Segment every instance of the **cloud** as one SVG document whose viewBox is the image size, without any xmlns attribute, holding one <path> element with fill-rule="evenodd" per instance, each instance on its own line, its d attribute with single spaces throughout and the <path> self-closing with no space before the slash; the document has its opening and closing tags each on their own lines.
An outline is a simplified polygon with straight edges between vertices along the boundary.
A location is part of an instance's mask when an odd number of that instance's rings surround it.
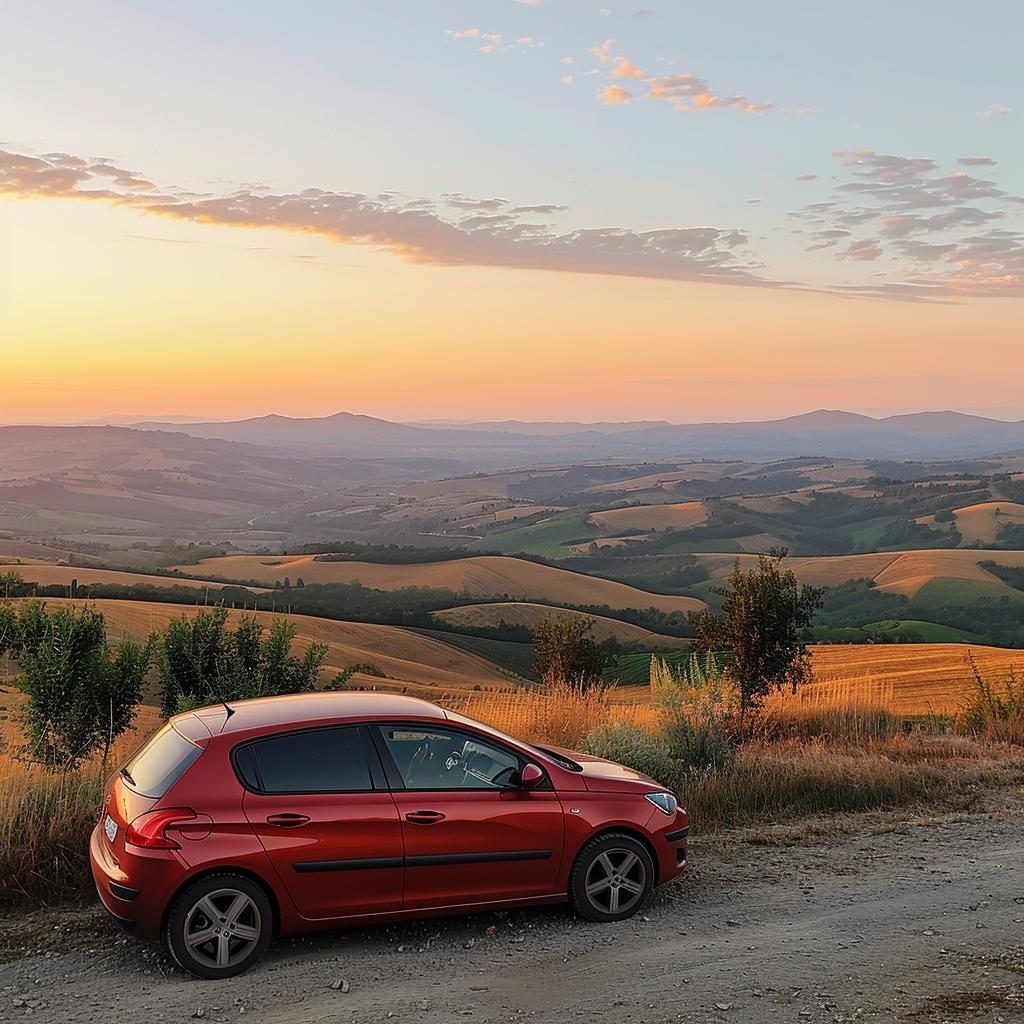
<svg viewBox="0 0 1024 1024">
<path fill-rule="evenodd" d="M 843 257 L 860 261 L 871 261 L 879 258 L 882 254 L 882 250 L 876 239 L 864 239 L 855 242 L 851 242 L 847 249 L 841 254 Z"/>
<path fill-rule="evenodd" d="M 63 152 L 32 156 L 0 148 L 0 196 L 16 199 L 57 199 L 100 201 L 188 223 L 280 231 L 324 238 L 339 244 L 368 245 L 414 264 L 454 267 L 493 267 L 775 287 L 779 284 L 760 275 L 757 261 L 745 250 L 749 240 L 744 230 L 703 226 L 634 230 L 618 226 L 563 231 L 522 218 L 561 212 L 564 207 L 554 202 L 514 207 L 504 198 L 477 198 L 450 192 L 438 204 L 429 199 L 381 193 L 374 196 L 317 188 L 279 194 L 257 186 L 204 195 L 137 185 L 151 179 L 106 160 L 85 160 Z"/>
<path fill-rule="evenodd" d="M 590 48 L 590 52 L 600 64 L 606 64 L 610 63 L 611 59 L 610 53 L 615 41 L 613 38 L 609 38 L 601 45 Z"/>
<path fill-rule="evenodd" d="M 685 112 L 705 111 L 722 107 L 735 109 L 748 113 L 760 113 L 772 108 L 772 103 L 753 103 L 744 96 L 734 96 L 724 97 L 714 94 L 706 81 L 690 73 L 683 73 L 647 78 L 646 82 L 649 90 L 644 99 L 670 101 L 678 111 Z"/>
<path fill-rule="evenodd" d="M 574 76 L 571 74 L 562 76 L 562 82 L 568 85 L 574 81 Z"/>
<path fill-rule="evenodd" d="M 654 12 L 650 10 L 646 9 L 641 9 L 634 12 L 633 17 L 645 17 L 652 16 Z"/>
<path fill-rule="evenodd" d="M 1007 115 L 1013 111 L 1011 107 L 998 103 L 990 103 L 980 112 L 981 116 L 988 118 L 995 116 Z"/>
<path fill-rule="evenodd" d="M 574 64 L 574 57 L 570 56 L 565 56 L 560 59 L 561 64 Z"/>
<path fill-rule="evenodd" d="M 617 57 L 615 60 L 616 66 L 612 72 L 610 77 L 614 79 L 645 79 L 648 77 L 646 73 L 638 68 L 624 57 Z"/>
<path fill-rule="evenodd" d="M 880 153 L 866 149 L 833 153 L 848 176 L 836 186 L 833 200 L 808 205 L 796 217 L 825 229 L 812 233 L 813 249 L 829 245 L 832 231 L 865 232 L 869 237 L 853 238 L 840 257 L 855 260 L 875 260 L 885 253 L 898 263 L 905 281 L 886 283 L 887 297 L 982 295 L 1024 297 L 1024 229 L 1008 226 L 1021 215 L 1012 211 L 1023 199 L 1007 193 L 995 181 L 960 170 L 945 172 L 933 158 Z M 988 168 L 996 163 L 988 157 L 964 157 L 957 162 L 962 166 Z"/>
<path fill-rule="evenodd" d="M 616 105 L 629 103 L 633 96 L 627 89 L 614 85 L 606 85 L 599 95 L 600 102 L 605 105 Z"/>
<path fill-rule="evenodd" d="M 810 173 L 797 176 L 796 180 L 801 181 L 811 181 L 816 180 L 818 176 L 817 174 Z"/>
</svg>

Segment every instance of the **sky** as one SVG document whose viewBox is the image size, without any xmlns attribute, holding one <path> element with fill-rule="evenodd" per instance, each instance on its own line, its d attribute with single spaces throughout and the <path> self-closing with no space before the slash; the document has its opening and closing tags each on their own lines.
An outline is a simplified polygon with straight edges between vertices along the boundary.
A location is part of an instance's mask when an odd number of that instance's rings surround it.
<svg viewBox="0 0 1024 1024">
<path fill-rule="evenodd" d="M 559 0 L 385 0 L 281 3 L 114 3 L 22 5 L 6 18 L 0 49 L 0 422 L 71 422 L 122 416 L 322 415 L 344 410 L 398 419 L 748 420 L 837 407 L 879 415 L 933 408 L 1024 419 L 1024 78 L 1018 70 L 1024 4 L 994 0 L 971 10 L 949 0 L 846 4 L 638 2 Z"/>
</svg>

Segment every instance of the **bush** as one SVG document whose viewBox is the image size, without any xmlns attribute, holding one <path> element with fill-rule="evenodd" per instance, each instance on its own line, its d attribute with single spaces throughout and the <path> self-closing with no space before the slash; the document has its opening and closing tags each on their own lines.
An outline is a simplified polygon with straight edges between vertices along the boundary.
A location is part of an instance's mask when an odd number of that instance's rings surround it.
<svg viewBox="0 0 1024 1024">
<path fill-rule="evenodd" d="M 674 758 L 667 742 L 636 726 L 615 723 L 594 729 L 585 736 L 582 745 L 582 752 L 623 764 L 650 777 L 667 788 L 679 792 L 686 771 L 680 761 Z"/>
<path fill-rule="evenodd" d="M 672 756 L 686 768 L 729 770 L 735 760 L 738 707 L 735 691 L 725 678 L 718 661 L 709 653 L 702 662 L 694 653 L 687 663 L 674 672 L 664 659 L 652 658 L 650 671 L 652 696 L 663 715 L 663 730 Z"/>
<path fill-rule="evenodd" d="M 983 675 L 972 653 L 968 653 L 968 659 L 974 683 L 974 691 L 958 717 L 957 724 L 960 731 L 972 733 L 999 742 L 1011 743 L 1024 746 L 1024 688 L 1012 666 L 1002 687 L 995 686 Z"/>
<path fill-rule="evenodd" d="M 294 624 L 280 618 L 272 622 L 269 631 L 265 631 L 253 616 L 240 616 L 233 630 L 227 629 L 227 609 L 218 608 L 212 611 L 201 611 L 192 618 L 184 615 L 171 621 L 159 641 L 162 693 L 161 710 L 167 715 L 221 702 L 302 692 L 312 690 L 328 650 L 325 644 L 311 643 L 301 659 L 290 653 L 296 630 Z"/>
<path fill-rule="evenodd" d="M 17 612 L 9 605 L 0 606 L 0 653 L 9 650 L 25 673 L 19 685 L 29 699 L 21 715 L 27 741 L 24 751 L 27 757 L 52 769 L 69 771 L 100 749 L 105 763 L 111 744 L 130 727 L 136 713 L 150 659 L 150 650 L 124 641 L 113 651 L 107 642 L 104 616 L 93 609 L 66 607 L 49 614 L 41 602 L 30 602 Z"/>
</svg>

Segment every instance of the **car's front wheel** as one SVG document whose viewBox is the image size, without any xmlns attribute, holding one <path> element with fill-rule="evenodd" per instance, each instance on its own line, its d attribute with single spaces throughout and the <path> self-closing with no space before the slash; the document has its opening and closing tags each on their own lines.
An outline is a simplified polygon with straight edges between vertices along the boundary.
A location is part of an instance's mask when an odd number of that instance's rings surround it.
<svg viewBox="0 0 1024 1024">
<path fill-rule="evenodd" d="M 229 977 L 245 971 L 262 956 L 270 942 L 273 924 L 273 914 L 269 899 L 263 889 L 249 878 L 231 873 L 218 873 L 199 880 L 189 885 L 176 897 L 168 915 L 166 941 L 171 954 L 180 967 L 195 976 L 211 979 Z"/>
<path fill-rule="evenodd" d="M 655 870 L 652 857 L 644 845 L 629 835 L 621 834 L 608 834 L 595 838 L 585 845 L 576 860 L 570 878 L 569 893 L 570 903 L 575 912 L 587 920 L 603 922 L 622 920 L 633 916 L 647 901 L 655 882 Z"/>
</svg>

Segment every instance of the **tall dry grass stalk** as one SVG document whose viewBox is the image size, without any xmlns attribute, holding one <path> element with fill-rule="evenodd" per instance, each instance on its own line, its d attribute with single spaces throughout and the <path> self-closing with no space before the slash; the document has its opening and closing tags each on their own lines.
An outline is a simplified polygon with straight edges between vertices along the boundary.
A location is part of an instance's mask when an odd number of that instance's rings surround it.
<svg viewBox="0 0 1024 1024">
<path fill-rule="evenodd" d="M 993 680 L 984 674 L 972 652 L 968 652 L 967 660 L 973 684 L 972 694 L 964 703 L 957 718 L 959 730 L 1000 742 L 1024 747 L 1024 686 L 1013 666 L 1009 667 L 1001 680 Z"/>
<path fill-rule="evenodd" d="M 81 897 L 90 892 L 92 884 L 88 860 L 88 838 L 99 817 L 104 786 L 108 772 L 99 758 L 87 762 L 77 772 L 55 773 L 0 752 L 0 907 L 22 903 L 49 905 Z M 124 737 L 113 749 L 109 764 L 120 764 L 138 744 L 138 737 Z"/>
<path fill-rule="evenodd" d="M 618 722 L 656 731 L 660 722 L 657 710 L 649 705 L 618 704 L 613 701 L 614 690 L 599 686 L 584 687 L 564 681 L 554 683 L 545 691 L 509 688 L 477 692 L 445 701 L 446 705 L 462 714 L 532 743 L 540 743 L 576 749 L 587 734 L 596 728 Z"/>
<path fill-rule="evenodd" d="M 762 702 L 754 722 L 754 732 L 762 738 L 825 738 L 839 742 L 857 745 L 887 740 L 899 734 L 903 727 L 902 719 L 888 710 L 893 704 L 893 685 L 891 681 L 869 678 L 858 682 L 850 679 L 828 680 L 806 684 L 793 693 L 787 690 L 775 691 Z"/>
</svg>

